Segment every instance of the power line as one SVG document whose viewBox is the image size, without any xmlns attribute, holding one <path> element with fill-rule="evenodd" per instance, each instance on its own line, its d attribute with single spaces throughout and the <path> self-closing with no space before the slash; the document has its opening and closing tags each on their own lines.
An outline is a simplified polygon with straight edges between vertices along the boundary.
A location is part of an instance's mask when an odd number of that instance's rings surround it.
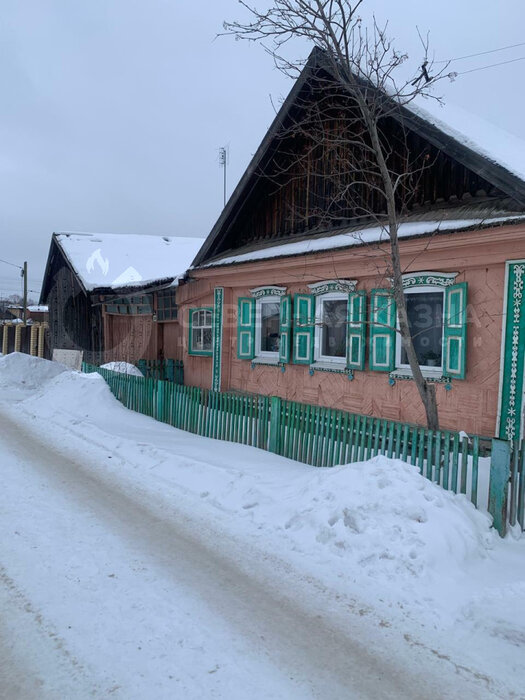
<svg viewBox="0 0 525 700">
<path fill-rule="evenodd" d="M 525 56 L 518 58 L 485 66 L 472 69 L 458 73 L 457 75 L 462 75 L 483 70 L 490 68 L 508 64 L 520 61 L 525 60 Z"/>
<path fill-rule="evenodd" d="M 23 267 L 7 261 L 0 259 L 0 262 L 4 263 L 11 266 L 15 267 L 19 269 L 23 269 Z"/>
<path fill-rule="evenodd" d="M 497 52 L 507 50 L 518 47 L 525 46 L 525 42 L 520 43 L 503 47 L 497 49 L 489 50 L 478 53 L 468 55 L 450 59 L 442 61 L 435 61 L 436 64 L 440 64 L 449 63 L 461 60 L 472 58 Z"/>
</svg>

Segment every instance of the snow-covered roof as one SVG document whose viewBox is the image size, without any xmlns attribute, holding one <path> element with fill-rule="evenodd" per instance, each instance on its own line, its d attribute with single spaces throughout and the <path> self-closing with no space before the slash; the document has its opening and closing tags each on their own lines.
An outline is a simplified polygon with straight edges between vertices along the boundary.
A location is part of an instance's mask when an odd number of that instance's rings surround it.
<svg viewBox="0 0 525 700">
<path fill-rule="evenodd" d="M 167 237 L 131 234 L 57 233 L 53 236 L 72 267 L 77 274 L 86 291 L 92 291 L 96 289 L 115 289 L 144 287 L 160 280 L 170 282 L 178 279 L 185 273 L 202 244 L 203 239 L 190 237 Z"/>
<path fill-rule="evenodd" d="M 388 240 L 387 230 L 380 226 L 375 226 L 322 237 L 310 238 L 262 248 L 218 259 L 201 266 L 203 268 L 289 256 L 325 251 Z M 400 224 L 398 234 L 400 238 L 451 231 L 460 231 L 476 227 L 496 225 L 520 221 L 525 222 L 525 215 L 503 216 L 489 218 L 480 218 L 449 220 L 436 220 L 407 222 Z"/>
<path fill-rule="evenodd" d="M 495 164 L 499 165 L 515 175 L 525 182 L 525 140 L 484 119 L 478 115 L 470 112 L 448 101 L 442 104 L 436 100 L 419 98 L 416 102 L 411 103 L 407 108 L 412 112 L 441 131 Z"/>
<path fill-rule="evenodd" d="M 46 305 L 29 305 L 27 308 L 28 311 L 34 313 L 47 313 L 48 311 L 48 306 Z"/>
</svg>

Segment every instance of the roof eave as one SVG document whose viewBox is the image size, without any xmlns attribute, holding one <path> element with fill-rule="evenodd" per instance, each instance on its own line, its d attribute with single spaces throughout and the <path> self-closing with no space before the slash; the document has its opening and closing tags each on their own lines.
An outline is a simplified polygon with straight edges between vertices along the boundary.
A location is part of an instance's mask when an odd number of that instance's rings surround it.
<svg viewBox="0 0 525 700">
<path fill-rule="evenodd" d="M 158 280 L 149 280 L 145 283 L 130 284 L 118 287 L 116 286 L 95 287 L 89 290 L 89 294 L 129 296 L 138 293 L 136 292 L 149 293 L 169 288 L 177 277 L 171 276 L 166 278 L 162 278 Z"/>
</svg>

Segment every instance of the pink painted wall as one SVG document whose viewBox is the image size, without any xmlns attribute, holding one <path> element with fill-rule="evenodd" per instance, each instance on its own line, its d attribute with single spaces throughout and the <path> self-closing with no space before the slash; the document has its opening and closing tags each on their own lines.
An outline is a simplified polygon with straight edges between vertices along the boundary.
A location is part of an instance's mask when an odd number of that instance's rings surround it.
<svg viewBox="0 0 525 700">
<path fill-rule="evenodd" d="M 165 358 L 180 360 L 184 358 L 183 328 L 178 321 L 168 321 L 164 322 L 158 322 L 159 332 L 159 353 L 161 349 L 164 357 Z"/>
<path fill-rule="evenodd" d="M 359 413 L 425 425 L 424 412 L 413 380 L 398 380 L 394 386 L 389 385 L 387 373 L 364 371 L 355 373 L 353 382 L 343 375 L 316 371 L 312 377 L 307 366 L 288 364 L 283 374 L 280 367 L 257 366 L 252 370 L 250 361 L 237 360 L 237 330 L 236 317 L 237 297 L 249 295 L 250 288 L 271 284 L 287 287 L 287 293 L 308 291 L 308 283 L 329 279 L 357 279 L 359 289 L 371 290 L 388 284 L 384 278 L 385 256 L 379 251 L 364 247 L 311 255 L 193 271 L 196 281 L 179 288 L 179 308 L 186 317 L 191 306 L 212 305 L 214 286 L 225 287 L 225 319 L 223 334 L 222 388 L 273 395 L 308 403 L 340 408 Z M 525 258 L 525 226 L 519 225 L 453 235 L 449 234 L 401 242 L 403 262 L 406 271 L 458 272 L 456 281 L 468 281 L 469 287 L 467 346 L 467 375 L 464 381 L 454 380 L 450 392 L 441 384 L 436 385 L 441 427 L 491 436 L 496 432 L 505 267 L 505 260 Z M 187 384 L 210 387 L 212 368 L 210 358 L 193 358 L 184 353 L 185 379 Z M 183 334 L 187 345 L 187 328 Z"/>
</svg>

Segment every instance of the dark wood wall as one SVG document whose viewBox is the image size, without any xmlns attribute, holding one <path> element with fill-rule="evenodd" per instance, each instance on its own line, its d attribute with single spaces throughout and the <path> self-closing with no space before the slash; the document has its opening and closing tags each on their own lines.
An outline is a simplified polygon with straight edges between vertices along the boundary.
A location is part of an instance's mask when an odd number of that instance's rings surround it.
<svg viewBox="0 0 525 700">
<path fill-rule="evenodd" d="M 352 103 L 345 104 L 343 98 L 335 96 L 332 103 L 315 99 L 315 95 L 302 96 L 297 108 L 279 135 L 275 137 L 266 159 L 253 175 L 250 192 L 239 204 L 226 227 L 225 235 L 212 254 L 225 252 L 256 242 L 360 223 L 370 218 L 370 213 L 380 215 L 386 211 L 385 200 L 371 185 L 378 183 L 377 173 L 363 175 L 363 168 L 367 167 L 364 152 L 354 142 L 362 137 L 358 121 L 352 114 Z M 398 210 L 402 214 L 460 203 L 503 195 L 493 185 L 435 147 L 415 132 L 406 130 L 393 117 L 384 117 L 380 123 L 382 138 L 387 151 L 389 169 L 394 173 L 414 172 L 399 191 Z M 369 183 L 357 184 L 367 178 Z"/>
<path fill-rule="evenodd" d="M 93 299 L 83 291 L 76 276 L 72 271 L 55 242 L 53 241 L 54 250 L 52 251 L 48 273 L 50 278 L 47 302 L 49 309 L 49 338 L 50 352 L 56 348 L 63 349 L 84 350 L 84 361 L 95 363 L 101 362 L 103 355 L 103 331 L 101 307 L 93 304 Z"/>
</svg>

